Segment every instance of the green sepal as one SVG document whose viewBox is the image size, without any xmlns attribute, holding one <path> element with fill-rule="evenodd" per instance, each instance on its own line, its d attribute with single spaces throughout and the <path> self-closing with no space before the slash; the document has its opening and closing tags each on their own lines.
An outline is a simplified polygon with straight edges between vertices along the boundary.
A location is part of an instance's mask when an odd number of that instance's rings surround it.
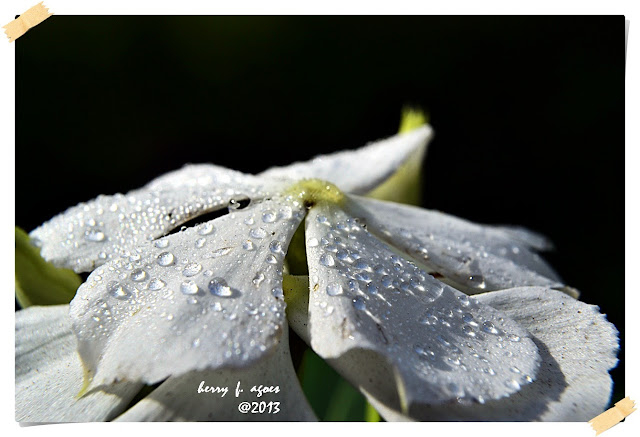
<svg viewBox="0 0 640 437">
<path fill-rule="evenodd" d="M 56 267 L 42 258 L 39 249 L 33 245 L 27 233 L 19 227 L 15 227 L 15 288 L 16 298 L 20 306 L 24 308 L 34 305 L 50 305 L 67 304 L 74 298 L 77 288 L 82 284 L 82 279 L 71 270 Z"/>
<path fill-rule="evenodd" d="M 413 153 L 398 169 L 394 174 L 381 184 L 367 194 L 367 197 L 384 200 L 413 205 L 420 205 L 422 201 L 422 166 L 424 159 L 426 148 L 423 147 Z M 427 123 L 428 119 L 424 112 L 418 109 L 404 108 L 402 115 L 399 129 L 399 133 L 405 133 L 417 128 Z"/>
</svg>

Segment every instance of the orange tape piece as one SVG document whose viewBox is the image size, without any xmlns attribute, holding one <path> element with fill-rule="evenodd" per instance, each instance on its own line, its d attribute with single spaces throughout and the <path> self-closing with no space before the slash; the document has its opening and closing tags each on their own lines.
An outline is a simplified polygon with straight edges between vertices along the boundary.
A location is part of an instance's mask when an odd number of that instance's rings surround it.
<svg viewBox="0 0 640 437">
<path fill-rule="evenodd" d="M 17 18 L 4 26 L 5 32 L 8 37 L 10 42 L 14 41 L 25 33 L 31 28 L 39 24 L 52 15 L 41 1 L 40 3 L 30 8 Z"/>
<path fill-rule="evenodd" d="M 625 398 L 616 403 L 613 407 L 592 419 L 589 422 L 594 430 L 596 431 L 596 435 L 598 435 L 617 424 L 637 409 L 635 408 L 635 402 L 628 397 Z"/>
</svg>

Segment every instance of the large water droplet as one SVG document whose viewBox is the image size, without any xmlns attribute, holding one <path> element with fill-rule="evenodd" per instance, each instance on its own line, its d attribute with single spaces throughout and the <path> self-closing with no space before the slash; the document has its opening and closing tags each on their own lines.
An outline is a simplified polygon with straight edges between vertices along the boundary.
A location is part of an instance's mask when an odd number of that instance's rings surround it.
<svg viewBox="0 0 640 437">
<path fill-rule="evenodd" d="M 271 210 L 268 210 L 264 212 L 262 216 L 262 219 L 264 223 L 271 223 L 275 222 L 277 217 L 275 212 Z"/>
<path fill-rule="evenodd" d="M 278 241 L 272 241 L 270 244 L 269 248 L 271 252 L 276 253 L 281 253 L 282 251 L 282 244 Z"/>
<path fill-rule="evenodd" d="M 107 289 L 108 293 L 113 297 L 119 299 L 125 299 L 129 298 L 130 294 L 119 282 L 115 281 L 108 282 Z"/>
<path fill-rule="evenodd" d="M 140 282 L 144 281 L 147 277 L 147 272 L 141 269 L 135 269 L 131 274 L 131 279 L 135 282 Z"/>
<path fill-rule="evenodd" d="M 193 281 L 191 280 L 187 280 L 182 283 L 180 287 L 180 290 L 183 294 L 188 295 L 193 295 L 198 293 L 199 288 L 197 284 Z"/>
<path fill-rule="evenodd" d="M 323 254 L 322 254 L 319 261 L 323 266 L 330 267 L 335 265 L 335 261 L 332 255 L 330 254 L 325 253 Z"/>
<path fill-rule="evenodd" d="M 172 253 L 168 252 L 164 252 L 160 254 L 159 254 L 157 258 L 157 262 L 159 265 L 164 267 L 172 265 L 174 263 L 175 259 Z"/>
<path fill-rule="evenodd" d="M 210 292 L 215 295 L 221 297 L 229 297 L 233 295 L 232 289 L 228 286 L 226 281 L 222 278 L 213 278 L 209 283 L 208 287 Z"/>
<path fill-rule="evenodd" d="M 259 227 L 260 228 L 255 228 L 250 230 L 249 235 L 253 238 L 260 239 L 264 238 L 267 234 L 267 233 L 263 228 Z"/>
<path fill-rule="evenodd" d="M 157 279 L 152 279 L 149 283 L 149 290 L 155 291 L 163 288 L 166 284 L 165 282 L 160 279 L 159 279 L 155 278 Z"/>
<path fill-rule="evenodd" d="M 158 248 L 165 248 L 169 246 L 169 240 L 165 238 L 155 241 L 154 245 Z"/>
<path fill-rule="evenodd" d="M 215 229 L 213 224 L 209 222 L 202 224 L 198 229 L 198 234 L 203 235 L 208 235 L 212 233 Z"/>
<path fill-rule="evenodd" d="M 353 299 L 353 306 L 358 310 L 364 311 L 366 308 L 366 304 L 363 298 L 361 297 L 357 297 Z"/>
<path fill-rule="evenodd" d="M 488 321 L 487 321 L 483 323 L 482 328 L 484 332 L 496 335 L 499 334 L 499 331 L 492 322 Z"/>
</svg>

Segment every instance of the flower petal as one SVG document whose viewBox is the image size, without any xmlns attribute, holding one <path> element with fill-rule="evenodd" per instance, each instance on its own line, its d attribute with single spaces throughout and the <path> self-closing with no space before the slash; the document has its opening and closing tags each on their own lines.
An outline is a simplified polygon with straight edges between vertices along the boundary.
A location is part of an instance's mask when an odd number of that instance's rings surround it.
<svg viewBox="0 0 640 437">
<path fill-rule="evenodd" d="M 281 340 L 275 352 L 269 357 L 249 367 L 241 369 L 227 369 L 192 372 L 176 377 L 171 377 L 148 396 L 115 420 L 120 421 L 313 421 L 317 420 L 302 391 L 292 364 L 288 340 L 288 328 L 284 326 Z M 241 402 L 265 402 L 263 414 L 240 413 L 238 407 Z M 261 386 L 278 387 L 278 393 L 266 393 L 259 396 L 252 388 Z M 198 391 L 206 387 L 228 388 L 228 392 L 221 398 L 221 393 Z M 237 383 L 243 391 L 236 395 Z"/>
<path fill-rule="evenodd" d="M 108 420 L 120 413 L 140 389 L 141 384 L 123 382 L 107 387 L 97 388 L 78 398 L 83 382 L 83 369 L 77 351 L 77 340 L 71 329 L 68 305 L 42 307 L 36 306 L 16 312 L 16 348 L 15 352 L 16 368 L 16 422 L 79 422 Z"/>
<path fill-rule="evenodd" d="M 398 256 L 385 244 L 364 229 L 362 225 L 335 206 L 320 203 L 317 208 L 312 208 L 306 221 L 307 252 L 310 278 L 309 325 L 311 346 L 320 356 L 330 359 L 341 358 L 338 368 L 348 379 L 378 397 L 390 400 L 388 389 L 396 377 L 399 385 L 400 403 L 406 406 L 415 402 L 440 404 L 457 398 L 478 399 L 497 399 L 513 393 L 529 382 L 536 373 L 539 359 L 536 346 L 520 326 L 493 309 L 434 279 L 409 261 Z M 387 361 L 392 372 L 383 370 L 382 359 Z"/>
<path fill-rule="evenodd" d="M 442 275 L 444 281 L 470 294 L 493 290 L 532 285 L 555 287 L 562 287 L 558 277 L 539 255 L 529 249 L 530 243 L 522 243 L 523 234 L 514 235 L 513 231 L 495 227 L 478 225 L 459 218 L 435 211 L 355 196 L 349 196 L 348 208 L 351 214 L 364 220 L 372 233 L 413 257 L 427 267 L 428 271 L 437 277 Z"/>
<path fill-rule="evenodd" d="M 481 294 L 476 297 L 479 302 L 489 305 L 501 311 L 529 330 L 540 351 L 542 362 L 535 381 L 507 398 L 487 402 L 483 405 L 477 404 L 466 405 L 457 403 L 444 406 L 416 405 L 410 411 L 412 418 L 424 420 L 519 421 L 587 421 L 601 413 L 608 406 L 613 382 L 607 372 L 617 364 L 618 337 L 616 329 L 595 306 L 586 304 L 557 291 L 540 287 L 524 287 Z M 380 413 L 388 420 L 400 420 L 408 418 L 377 403 Z"/>
<path fill-rule="evenodd" d="M 414 130 L 372 143 L 366 146 L 355 150 L 343 151 L 328 155 L 321 155 L 309 161 L 296 163 L 282 167 L 274 167 L 258 175 L 276 179 L 286 180 L 295 179 L 315 178 L 331 182 L 343 191 L 364 194 L 375 188 L 393 175 L 398 168 L 410 159 L 421 158 L 432 135 L 432 129 L 426 125 Z"/>
<path fill-rule="evenodd" d="M 53 218 L 29 234 L 41 247 L 41 256 L 59 267 L 71 268 L 77 272 L 90 271 L 113 257 L 117 257 L 139 245 L 164 235 L 181 224 L 200 215 L 226 207 L 232 199 L 248 198 L 258 200 L 265 197 L 270 188 L 260 179 L 231 170 L 211 165 L 190 165 L 162 176 L 140 189 L 132 191 L 125 195 L 100 196 L 89 202 L 80 204 Z"/>
<path fill-rule="evenodd" d="M 292 235 L 303 217 L 303 209 L 297 201 L 281 198 L 274 198 L 247 207 L 201 225 L 148 244 L 142 253 L 114 260 L 94 271 L 80 288 L 71 305 L 71 315 L 78 338 L 80 355 L 94 376 L 93 383 L 108 383 L 118 378 L 156 383 L 172 375 L 178 375 L 194 370 L 215 369 L 223 366 L 244 367 L 260 358 L 277 344 L 282 334 L 285 304 L 282 295 L 282 268 L 284 255 Z"/>
</svg>

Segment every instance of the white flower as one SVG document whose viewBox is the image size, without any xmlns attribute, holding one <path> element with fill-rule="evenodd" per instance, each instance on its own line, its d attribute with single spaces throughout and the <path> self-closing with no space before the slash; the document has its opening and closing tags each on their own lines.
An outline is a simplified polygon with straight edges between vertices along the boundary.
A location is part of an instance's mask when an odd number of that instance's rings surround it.
<svg viewBox="0 0 640 437">
<path fill-rule="evenodd" d="M 426 126 L 354 151 L 339 153 L 250 176 L 212 165 L 192 165 L 163 176 L 126 195 L 104 196 L 70 209 L 32 232 L 43 256 L 58 266 L 92 272 L 69 306 L 31 307 L 16 314 L 16 413 L 18 421 L 171 420 L 311 420 L 315 418 L 299 386 L 289 354 L 287 333 L 289 325 L 322 357 L 361 390 L 387 420 L 587 420 L 603 410 L 609 399 L 612 383 L 607 371 L 616 364 L 617 338 L 615 329 L 595 308 L 556 290 L 571 292 L 535 252 L 544 248 L 545 239 L 523 230 L 476 225 L 438 212 L 362 197 L 384 183 L 401 167 L 422 155 L 432 131 Z M 197 396 L 198 384 L 232 386 L 240 379 L 244 385 L 280 385 L 280 392 L 271 398 L 282 402 L 279 415 L 243 415 L 237 412 L 238 398 Z M 295 232 L 303 222 L 307 272 L 283 278 L 284 260 Z M 229 210 L 226 214 L 168 236 L 172 230 L 206 213 Z M 143 385 L 163 383 L 128 410 L 124 410 Z"/>
</svg>

